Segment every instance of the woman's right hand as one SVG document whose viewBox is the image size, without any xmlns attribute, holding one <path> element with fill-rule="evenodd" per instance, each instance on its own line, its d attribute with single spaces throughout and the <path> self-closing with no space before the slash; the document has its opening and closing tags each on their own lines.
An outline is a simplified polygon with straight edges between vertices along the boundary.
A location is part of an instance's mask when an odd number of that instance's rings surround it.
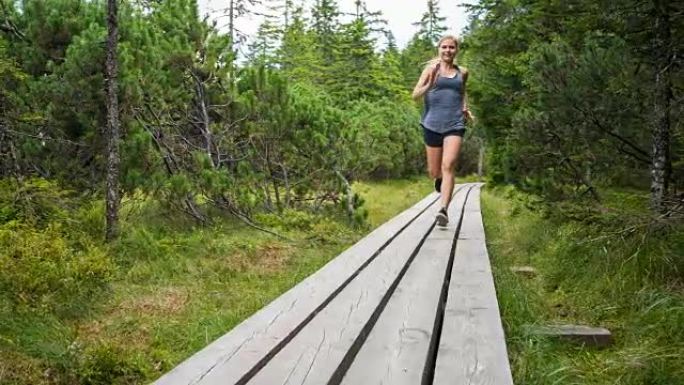
<svg viewBox="0 0 684 385">
<path fill-rule="evenodd" d="M 423 96 L 429 89 L 433 87 L 436 80 L 439 69 L 439 63 L 437 63 L 433 66 L 426 66 L 423 70 L 419 79 L 412 93 L 412 99 L 417 100 Z"/>
<path fill-rule="evenodd" d="M 428 79 L 429 88 L 431 88 L 435 83 L 438 77 L 439 72 L 440 68 L 440 64 L 436 63 L 432 68 L 429 74 Z"/>
</svg>

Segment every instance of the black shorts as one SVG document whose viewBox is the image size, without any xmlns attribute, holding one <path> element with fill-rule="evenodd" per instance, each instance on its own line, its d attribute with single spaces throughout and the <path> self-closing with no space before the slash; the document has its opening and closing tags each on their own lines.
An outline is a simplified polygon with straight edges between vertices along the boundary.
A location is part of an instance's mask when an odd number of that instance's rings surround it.
<svg viewBox="0 0 684 385">
<path fill-rule="evenodd" d="M 457 129 L 448 131 L 444 133 L 438 133 L 428 129 L 422 126 L 423 130 L 424 140 L 425 144 L 430 147 L 442 147 L 443 145 L 444 138 L 448 136 L 458 136 L 463 137 L 465 133 L 466 129 Z"/>
</svg>

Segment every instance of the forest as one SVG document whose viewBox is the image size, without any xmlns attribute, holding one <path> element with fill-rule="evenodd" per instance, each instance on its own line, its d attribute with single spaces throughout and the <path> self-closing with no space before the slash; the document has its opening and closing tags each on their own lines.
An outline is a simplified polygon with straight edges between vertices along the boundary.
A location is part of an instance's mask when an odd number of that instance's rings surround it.
<svg viewBox="0 0 684 385">
<path fill-rule="evenodd" d="M 226 0 L 222 27 L 200 13 L 197 0 L 0 0 L 0 335 L 0 378 L 0 384 L 138 383 L 152 380 L 179 362 L 182 354 L 146 347 L 143 353 L 117 352 L 121 347 L 80 338 L 83 323 L 98 312 L 124 277 L 137 284 L 160 279 L 137 265 L 202 243 L 209 234 L 253 232 L 288 243 L 290 227 L 350 233 L 368 228 L 370 203 L 352 187 L 359 183 L 408 179 L 425 174 L 425 154 L 418 123 L 423 106 L 409 96 L 426 62 L 436 55 L 435 44 L 448 30 L 439 0 L 425 0 L 427 12 L 415 18 L 415 33 L 405 47 L 398 46 L 381 13 L 356 0 L 352 12 L 342 12 L 337 0 Z M 599 238 L 609 233 L 620 238 L 649 239 L 668 246 L 647 277 L 681 298 L 684 281 L 684 153 L 682 44 L 684 40 L 683 3 L 665 0 L 482 0 L 461 6 L 470 23 L 461 36 L 458 64 L 469 68 L 468 98 L 477 120 L 468 127 L 457 175 L 479 174 L 491 188 L 514 189 L 523 205 L 555 220 L 582 224 Z M 267 10 L 255 36 L 244 36 L 234 23 L 255 13 L 257 8 Z M 197 239 L 184 243 L 168 233 L 181 230 Z M 203 347 L 204 337 L 182 348 L 186 354 Z M 683 361 L 680 356 L 664 358 L 664 367 L 673 368 Z M 682 330 L 673 338 L 684 347 Z M 621 208 L 633 202 L 640 210 Z M 625 199 L 613 207 L 615 195 Z"/>
</svg>

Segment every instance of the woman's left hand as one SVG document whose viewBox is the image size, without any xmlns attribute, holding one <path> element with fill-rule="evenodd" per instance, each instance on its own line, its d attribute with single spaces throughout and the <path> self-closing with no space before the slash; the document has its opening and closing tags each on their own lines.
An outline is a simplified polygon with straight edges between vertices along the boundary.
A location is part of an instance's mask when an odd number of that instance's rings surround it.
<svg viewBox="0 0 684 385">
<path fill-rule="evenodd" d="M 463 114 L 467 122 L 472 123 L 476 122 L 475 121 L 475 117 L 469 109 L 465 109 L 464 111 L 463 109 Z"/>
</svg>

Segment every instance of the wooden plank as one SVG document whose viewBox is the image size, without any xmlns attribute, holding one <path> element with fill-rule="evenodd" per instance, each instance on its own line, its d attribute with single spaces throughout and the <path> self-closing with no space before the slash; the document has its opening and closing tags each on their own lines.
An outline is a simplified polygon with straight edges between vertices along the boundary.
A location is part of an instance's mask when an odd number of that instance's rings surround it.
<svg viewBox="0 0 684 385">
<path fill-rule="evenodd" d="M 534 278 L 538 273 L 536 269 L 530 266 L 514 266 L 510 267 L 510 269 L 514 274 L 520 275 L 526 278 Z"/>
<path fill-rule="evenodd" d="M 480 191 L 482 184 L 477 183 L 477 191 L 473 191 L 476 195 L 472 196 L 473 199 L 469 199 L 468 203 L 465 208 L 466 215 L 462 224 L 461 230 L 459 235 L 459 239 L 469 239 L 473 240 L 476 239 L 484 241 L 485 239 L 485 234 L 481 214 L 480 195 Z M 469 220 L 465 220 L 466 218 L 470 218 Z"/>
<path fill-rule="evenodd" d="M 438 198 L 438 194 L 432 193 L 416 204 L 382 225 L 313 274 L 276 299 L 252 316 L 157 380 L 154 385 L 179 385 L 204 383 L 204 379 L 216 369 L 221 368 L 222 378 L 220 384 L 235 384 L 250 370 L 259 364 L 266 354 L 283 345 L 295 329 L 302 326 L 322 306 L 360 269 L 364 267 L 373 255 L 423 211 L 432 205 Z"/>
<path fill-rule="evenodd" d="M 535 325 L 527 327 L 529 334 L 545 336 L 589 346 L 598 347 L 605 347 L 610 346 L 613 342 L 612 334 L 608 329 L 600 327 L 595 327 L 584 325 L 569 325 L 549 325 L 543 326 Z"/>
<path fill-rule="evenodd" d="M 449 209 L 449 225 L 444 230 L 436 226 L 428 237 L 363 345 L 343 378 L 342 384 L 354 385 L 360 384 L 415 385 L 421 383 L 430 346 L 438 308 L 445 281 L 457 227 L 468 189 L 463 189 L 455 197 Z"/>
<path fill-rule="evenodd" d="M 422 215 L 409 227 L 409 231 L 403 232 L 385 248 L 373 262 L 360 272 L 358 276 L 315 317 L 303 332 L 294 337 L 272 360 L 247 383 L 251 385 L 294 384 L 302 385 L 327 383 L 344 358 L 347 352 L 360 334 L 410 258 L 412 253 L 432 226 L 437 208 L 435 207 Z M 230 374 L 222 367 L 209 374 L 204 384 L 225 384 L 224 376 Z"/>
<path fill-rule="evenodd" d="M 479 188 L 470 193 L 472 198 L 468 200 L 462 226 L 462 232 L 458 239 L 446 306 L 441 336 L 435 364 L 433 385 L 459 384 L 488 385 L 512 385 L 512 379 L 499 312 L 495 289 L 483 234 L 482 219 L 479 210 Z"/>
</svg>

